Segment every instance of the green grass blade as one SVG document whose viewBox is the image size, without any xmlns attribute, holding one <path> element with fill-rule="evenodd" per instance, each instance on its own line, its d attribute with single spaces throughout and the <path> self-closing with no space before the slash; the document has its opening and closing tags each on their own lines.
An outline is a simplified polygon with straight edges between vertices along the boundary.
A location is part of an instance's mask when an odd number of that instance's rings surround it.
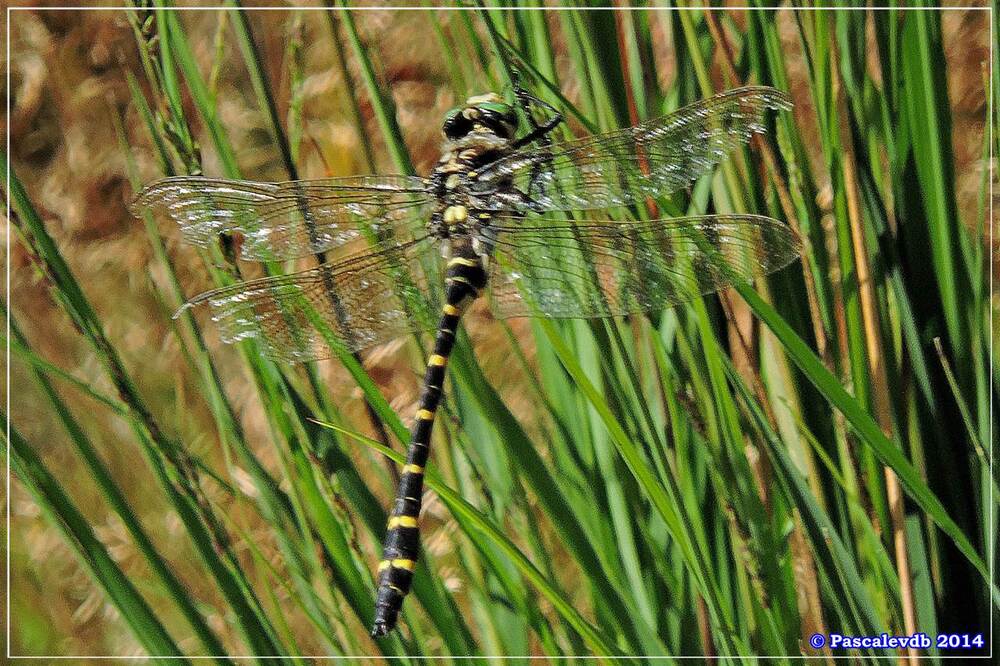
<svg viewBox="0 0 1000 666">
<path fill-rule="evenodd" d="M 214 98 L 201 75 L 189 44 L 180 24 L 179 12 L 157 9 L 157 22 L 162 43 L 161 52 L 165 58 L 170 57 L 170 61 L 164 61 L 163 70 L 171 74 L 171 78 L 165 80 L 165 90 L 169 99 L 180 98 L 179 81 L 173 77 L 174 63 L 183 72 L 185 82 L 211 136 L 226 177 L 231 178 L 240 178 L 240 173 L 234 150 L 216 111 L 216 106 Z M 184 118 L 182 108 L 174 108 L 175 117 Z"/>
<path fill-rule="evenodd" d="M 639 643 L 631 617 L 627 614 L 619 593 L 610 586 L 608 580 L 603 576 L 600 561 L 566 498 L 545 470 L 545 466 L 523 429 L 486 379 L 478 365 L 469 353 L 467 345 L 460 341 L 455 347 L 450 365 L 452 375 L 479 404 L 480 411 L 490 415 L 490 423 L 508 448 L 511 459 L 517 463 L 519 471 L 539 498 L 567 546 L 573 553 L 602 603 L 613 609 L 622 629 L 633 644 Z M 467 341 L 467 337 L 463 334 L 461 340 Z"/>
<path fill-rule="evenodd" d="M 958 350 L 968 338 L 967 322 L 962 313 L 961 294 L 966 290 L 967 278 L 960 271 L 954 254 L 956 246 L 955 238 L 959 232 L 953 194 L 954 188 L 950 139 L 950 118 L 942 59 L 934 56 L 940 51 L 940 17 L 926 12 L 907 12 L 904 18 L 902 39 L 903 59 L 903 85 L 904 101 L 910 121 L 912 148 L 922 192 L 931 243 L 930 249 L 946 324 L 952 347 Z"/>
<path fill-rule="evenodd" d="M 267 78 L 260 53 L 252 34 L 249 18 L 246 12 L 239 8 L 239 3 L 235 0 L 227 0 L 227 6 L 236 8 L 233 22 L 239 46 L 249 73 L 252 86 L 258 99 L 259 106 L 266 116 L 268 121 L 267 126 L 280 152 L 285 170 L 290 180 L 297 180 L 299 176 L 290 145 L 283 125 L 280 121 L 271 85 Z"/>
<path fill-rule="evenodd" d="M 182 653 L 154 613 L 112 558 L 93 532 L 85 517 L 81 514 L 62 487 L 50 473 L 16 428 L 11 428 L 9 443 L 12 455 L 10 462 L 13 471 L 32 494 L 38 504 L 48 515 L 50 519 L 62 532 L 66 541 L 71 545 L 83 565 L 119 611 L 124 622 L 130 626 L 136 638 L 152 656 L 182 657 Z M 189 663 L 186 659 L 180 658 L 179 663 Z"/>
<path fill-rule="evenodd" d="M 617 653 L 601 635 L 598 629 L 592 626 L 580 615 L 569 601 L 561 596 L 536 567 L 525 557 L 514 543 L 510 541 L 504 533 L 457 493 L 445 484 L 432 467 L 428 471 L 425 478 L 428 487 L 441 497 L 455 517 L 465 520 L 483 536 L 487 537 L 508 557 L 512 560 L 522 574 L 539 590 L 561 615 L 584 639 L 595 655 L 607 656 Z M 324 425 L 350 435 L 359 441 L 402 464 L 406 461 L 402 454 L 383 447 L 373 440 L 330 424 Z"/>
<path fill-rule="evenodd" d="M 908 494 L 951 539 L 963 554 L 984 576 L 988 577 L 985 564 L 968 539 L 949 515 L 941 503 L 898 448 L 884 435 L 869 413 L 842 387 L 840 383 L 822 364 L 818 357 L 778 314 L 773 307 L 768 304 L 748 285 L 737 284 L 735 288 L 753 309 L 755 314 L 770 328 L 791 358 L 828 401 L 844 415 L 855 431 L 882 462 L 893 470 L 899 477 Z"/>
<path fill-rule="evenodd" d="M 177 471 L 179 452 L 175 443 L 166 438 L 138 392 L 116 349 L 105 336 L 99 320 L 47 231 L 15 174 L 6 172 L 6 165 L 2 176 L 9 177 L 16 228 L 50 280 L 54 295 L 91 345 L 130 412 L 129 424 L 159 482 L 176 508 L 196 547 L 234 609 L 249 644 L 260 654 L 276 654 L 279 649 L 269 640 L 266 619 L 257 613 L 247 584 L 238 571 L 228 568 L 219 556 L 207 527 L 213 519 L 203 512 L 187 479 Z"/>
<path fill-rule="evenodd" d="M 363 80 L 386 144 L 396 168 L 402 174 L 413 174 L 415 171 L 396 119 L 395 106 L 390 95 L 384 93 L 376 75 L 374 66 L 367 50 L 363 45 L 352 14 L 346 3 L 341 0 L 337 3 L 341 8 L 339 15 L 344 24 L 357 61 L 360 66 Z"/>
<path fill-rule="evenodd" d="M 765 417 L 731 367 L 727 363 L 727 369 L 733 385 L 742 396 L 744 404 L 755 420 L 764 437 L 764 442 L 787 493 L 802 515 L 806 531 L 814 546 L 814 553 L 825 573 L 827 585 L 835 585 L 837 590 L 847 590 L 848 595 L 832 594 L 832 603 L 845 628 L 850 627 L 859 633 L 876 634 L 884 627 L 853 559 L 827 515 L 816 502 L 800 472 L 788 456 L 785 449 L 770 430 Z"/>
<path fill-rule="evenodd" d="M 211 631 L 196 608 L 190 593 L 178 579 L 158 552 L 153 542 L 141 525 L 135 513 L 94 448 L 92 443 L 49 381 L 42 368 L 34 365 L 33 372 L 35 380 L 39 385 L 98 486 L 105 500 L 120 519 L 153 571 L 198 637 L 209 655 L 223 655 L 225 650 L 215 633 Z M 14 343 L 21 353 L 34 356 L 13 318 L 10 323 Z M 120 416 L 127 416 L 127 411 L 121 408 L 109 398 L 100 397 L 115 405 Z M 55 504 L 50 502 L 50 513 L 55 516 L 60 515 Z M 220 657 L 218 663 L 232 663 L 227 659 Z M 78 388 L 90 389 L 88 385 L 81 382 Z M 92 397 L 97 394 L 91 390 Z M 54 479 L 48 480 L 54 484 Z"/>
<path fill-rule="evenodd" d="M 703 553 L 698 553 L 683 516 L 677 512 L 676 489 L 669 491 L 661 486 L 634 443 L 617 420 L 604 399 L 587 378 L 574 356 L 551 322 L 541 319 L 541 325 L 558 356 L 578 386 L 598 412 L 622 458 L 670 529 L 701 592 L 705 597 L 714 620 L 722 631 L 717 635 L 723 643 L 721 647 L 730 653 L 735 652 L 735 647 L 728 644 L 728 630 L 733 619 L 723 616 L 718 600 L 719 593 L 715 586 Z"/>
</svg>

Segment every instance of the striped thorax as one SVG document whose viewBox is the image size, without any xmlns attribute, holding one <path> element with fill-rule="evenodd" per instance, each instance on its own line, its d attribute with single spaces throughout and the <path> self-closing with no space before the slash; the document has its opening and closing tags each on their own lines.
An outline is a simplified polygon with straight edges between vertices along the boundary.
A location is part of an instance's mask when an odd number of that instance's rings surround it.
<svg viewBox="0 0 1000 666">
<path fill-rule="evenodd" d="M 443 129 L 445 140 L 439 161 L 430 178 L 438 198 L 438 204 L 430 222 L 431 232 L 443 241 L 445 257 L 457 256 L 453 241 L 470 242 L 475 254 L 485 259 L 491 246 L 489 230 L 490 216 L 476 207 L 484 198 L 481 192 L 473 193 L 470 185 L 475 179 L 477 168 L 509 153 L 517 128 L 517 117 L 513 108 L 494 93 L 469 97 L 464 106 L 454 109 L 447 114 Z"/>
</svg>

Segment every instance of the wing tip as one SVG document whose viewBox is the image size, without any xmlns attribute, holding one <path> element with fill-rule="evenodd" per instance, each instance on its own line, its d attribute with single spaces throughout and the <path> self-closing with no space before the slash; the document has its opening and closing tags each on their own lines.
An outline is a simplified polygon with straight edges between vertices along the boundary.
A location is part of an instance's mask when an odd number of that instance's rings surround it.
<svg viewBox="0 0 1000 666">
<path fill-rule="evenodd" d="M 192 178 L 200 178 L 200 176 L 178 176 L 174 175 L 158 179 L 143 186 L 134 196 L 127 207 L 134 217 L 139 217 L 146 211 L 153 211 L 164 202 L 158 195 L 170 187 L 178 183 L 188 181 Z"/>
<path fill-rule="evenodd" d="M 761 228 L 767 227 L 774 233 L 767 238 L 777 251 L 772 256 L 776 257 L 776 261 L 767 263 L 765 272 L 770 273 L 780 270 L 789 265 L 802 256 L 805 248 L 803 238 L 797 229 L 790 224 L 766 215 L 748 214 L 736 214 L 734 217 L 751 220 Z"/>
<path fill-rule="evenodd" d="M 148 184 L 141 188 L 133 197 L 128 205 L 128 209 L 132 216 L 138 218 L 142 216 L 147 210 L 151 212 L 154 207 L 151 200 L 154 193 L 160 186 L 163 180 L 159 180 Z"/>
<path fill-rule="evenodd" d="M 193 308 L 200 303 L 193 300 L 189 300 L 181 305 L 171 316 L 171 320 L 176 320 L 180 318 L 182 314 L 189 310 L 193 309 Z"/>
</svg>

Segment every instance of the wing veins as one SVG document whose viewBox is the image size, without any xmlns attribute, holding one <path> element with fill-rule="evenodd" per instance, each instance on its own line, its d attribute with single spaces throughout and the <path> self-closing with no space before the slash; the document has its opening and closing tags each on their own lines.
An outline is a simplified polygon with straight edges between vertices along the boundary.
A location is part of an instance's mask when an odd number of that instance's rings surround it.
<svg viewBox="0 0 1000 666">
<path fill-rule="evenodd" d="M 793 231 L 774 219 L 753 215 L 716 215 L 629 223 L 589 221 L 581 224 L 558 224 L 569 220 L 524 220 L 520 226 L 502 224 L 496 227 L 496 261 L 491 262 L 492 295 L 496 314 L 500 317 L 543 315 L 553 317 L 603 317 L 649 311 L 681 303 L 739 281 L 752 279 L 786 265 L 798 255 L 801 243 Z"/>
</svg>

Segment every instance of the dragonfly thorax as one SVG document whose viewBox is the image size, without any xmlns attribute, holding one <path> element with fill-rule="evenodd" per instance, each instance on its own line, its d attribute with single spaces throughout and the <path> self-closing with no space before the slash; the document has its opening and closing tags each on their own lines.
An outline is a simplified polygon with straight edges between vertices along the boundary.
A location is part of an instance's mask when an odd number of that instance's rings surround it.
<svg viewBox="0 0 1000 666">
<path fill-rule="evenodd" d="M 517 128 L 517 116 L 512 106 L 503 103 L 497 95 L 491 93 L 469 98 L 464 106 L 453 110 L 447 115 L 444 125 L 445 140 L 440 158 L 429 180 L 436 201 L 429 227 L 431 234 L 442 240 L 446 252 L 450 252 L 454 243 L 460 240 L 468 244 L 475 239 L 476 254 L 485 257 L 493 243 L 480 238 L 479 230 L 489 224 L 488 216 L 482 211 L 495 209 L 496 201 L 490 201 L 500 194 L 498 187 L 473 189 L 477 174 L 477 169 L 509 154 Z"/>
<path fill-rule="evenodd" d="M 477 254 L 484 257 L 492 246 L 491 238 L 495 235 L 490 228 L 493 215 L 485 210 L 472 208 L 462 203 L 452 203 L 447 205 L 441 210 L 432 215 L 430 226 L 431 233 L 448 246 L 458 242 L 466 243 L 472 240 Z M 472 203 L 467 199 L 462 199 L 467 203 Z"/>
</svg>

